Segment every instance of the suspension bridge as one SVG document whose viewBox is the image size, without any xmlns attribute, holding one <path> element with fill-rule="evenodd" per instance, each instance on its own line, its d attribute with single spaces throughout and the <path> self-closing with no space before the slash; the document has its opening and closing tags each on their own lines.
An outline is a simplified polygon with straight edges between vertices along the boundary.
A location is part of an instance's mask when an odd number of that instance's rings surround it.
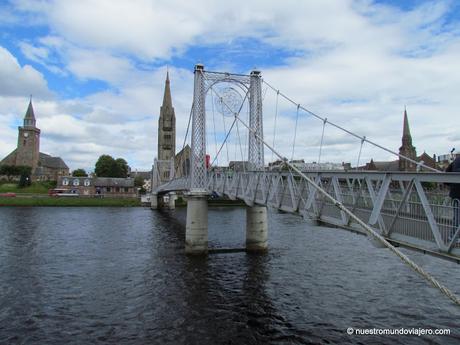
<svg viewBox="0 0 460 345">
<path fill-rule="evenodd" d="M 186 235 L 185 252 L 189 254 L 205 254 L 208 250 L 208 228 L 207 211 L 208 196 L 212 194 L 243 201 L 246 205 L 246 251 L 267 251 L 269 229 L 267 207 L 286 212 L 298 214 L 317 223 L 353 231 L 367 235 L 376 247 L 387 247 L 403 261 L 441 290 L 459 305 L 459 300 L 400 251 L 397 247 L 401 246 L 460 263 L 460 228 L 455 216 L 457 211 L 448 196 L 446 185 L 460 182 L 460 173 L 443 173 L 409 157 L 397 153 L 309 110 L 281 92 L 263 79 L 260 71 L 254 70 L 248 75 L 206 71 L 203 65 L 197 64 L 194 71 L 194 94 L 184 146 L 191 131 L 191 148 L 189 162 L 180 162 L 155 160 L 153 167 L 151 205 L 153 209 L 159 208 L 164 198 L 168 207 L 174 208 L 174 201 L 178 194 L 185 195 L 187 202 Z M 321 170 L 305 170 L 294 163 L 295 151 L 301 149 L 297 143 L 299 115 L 304 112 L 320 124 L 321 137 L 317 162 L 320 163 L 326 126 L 356 139 L 360 143 L 356 168 L 347 171 Z M 364 144 L 398 157 L 417 167 L 417 172 L 380 172 L 359 170 L 359 163 Z M 292 132 L 291 160 L 276 147 L 277 118 L 280 98 L 290 104 L 295 115 L 295 125 Z M 273 134 L 271 143 L 264 139 L 263 104 L 267 89 L 275 95 Z M 228 140 L 232 134 L 239 147 L 240 159 L 243 164 L 239 169 L 232 169 L 218 164 L 218 158 L 228 152 Z M 223 134 L 217 134 L 213 107 L 221 107 L 221 113 L 232 119 L 231 125 L 224 128 Z M 211 163 L 208 158 L 207 138 L 210 131 L 208 127 L 214 130 L 216 155 Z M 270 170 L 265 164 L 265 149 L 280 162 L 278 170 Z M 206 106 L 207 96 L 211 98 L 212 126 L 207 123 Z M 228 86 L 219 88 L 220 83 Z M 247 116 L 243 114 L 246 106 Z M 218 136 L 222 142 L 218 145 Z"/>
</svg>

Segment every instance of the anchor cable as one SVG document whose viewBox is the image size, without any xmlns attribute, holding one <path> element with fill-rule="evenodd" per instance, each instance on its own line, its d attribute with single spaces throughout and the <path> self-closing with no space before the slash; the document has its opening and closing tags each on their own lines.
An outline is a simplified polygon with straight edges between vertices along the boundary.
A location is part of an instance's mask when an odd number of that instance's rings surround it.
<svg viewBox="0 0 460 345">
<path fill-rule="evenodd" d="M 390 243 L 382 236 L 365 223 L 341 203 L 332 196 L 324 189 L 307 176 L 299 169 L 291 163 L 277 151 L 272 147 L 251 128 L 241 119 L 237 113 L 234 113 L 234 117 L 240 122 L 259 140 L 280 159 L 294 171 L 304 179 L 326 199 L 333 203 L 339 210 L 345 213 L 362 227 L 367 234 L 381 243 L 386 247 L 412 269 L 431 284 L 433 286 L 450 299 L 457 305 L 460 306 L 460 299 L 446 287 L 441 284 L 432 276 L 424 270 Z M 227 107 L 231 110 L 228 104 Z"/>
</svg>

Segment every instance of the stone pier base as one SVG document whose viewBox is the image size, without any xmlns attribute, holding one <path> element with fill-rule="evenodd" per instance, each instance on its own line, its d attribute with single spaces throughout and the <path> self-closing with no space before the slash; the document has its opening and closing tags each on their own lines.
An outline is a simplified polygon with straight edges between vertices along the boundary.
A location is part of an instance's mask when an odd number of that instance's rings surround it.
<svg viewBox="0 0 460 345">
<path fill-rule="evenodd" d="M 177 196 L 175 192 L 170 192 L 169 195 L 168 208 L 171 209 L 175 209 L 175 201 L 177 198 Z"/>
<path fill-rule="evenodd" d="M 268 247 L 268 228 L 267 207 L 263 206 L 254 206 L 246 208 L 246 251 L 266 251 Z"/>
<path fill-rule="evenodd" d="M 207 194 L 204 192 L 191 192 L 188 196 L 187 205 L 186 230 L 185 253 L 193 255 L 202 255 L 208 253 L 208 213 Z"/>
<path fill-rule="evenodd" d="M 158 209 L 158 195 L 156 194 L 151 194 L 151 207 L 152 211 L 154 209 Z"/>
</svg>

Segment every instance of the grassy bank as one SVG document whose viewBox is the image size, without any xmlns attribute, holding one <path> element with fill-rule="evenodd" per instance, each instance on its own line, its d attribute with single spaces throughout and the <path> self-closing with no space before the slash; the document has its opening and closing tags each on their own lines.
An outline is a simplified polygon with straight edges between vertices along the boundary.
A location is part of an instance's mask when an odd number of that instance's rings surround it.
<svg viewBox="0 0 460 345">
<path fill-rule="evenodd" d="M 16 183 L 1 183 L 0 186 L 0 193 L 5 193 L 9 192 L 18 193 L 24 193 L 43 194 L 47 194 L 49 189 L 55 188 L 55 183 L 51 182 L 35 182 L 28 186 L 23 188 L 19 188 Z"/>
<path fill-rule="evenodd" d="M 49 197 L 45 196 L 33 197 L 24 197 L 19 196 L 15 197 L 0 197 L 0 206 L 60 206 L 65 207 L 69 206 L 84 207 L 126 207 L 134 207 L 141 206 L 141 201 L 137 198 L 95 198 L 73 197 Z"/>
</svg>

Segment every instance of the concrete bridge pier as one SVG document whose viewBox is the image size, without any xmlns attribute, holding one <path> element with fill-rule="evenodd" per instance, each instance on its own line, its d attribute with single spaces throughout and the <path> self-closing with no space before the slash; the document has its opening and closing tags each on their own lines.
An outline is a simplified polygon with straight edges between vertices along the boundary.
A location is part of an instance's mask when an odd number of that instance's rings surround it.
<svg viewBox="0 0 460 345">
<path fill-rule="evenodd" d="M 188 193 L 187 204 L 186 230 L 185 253 L 192 255 L 204 255 L 208 253 L 208 215 L 207 192 L 195 192 Z"/>
<path fill-rule="evenodd" d="M 246 250 L 254 252 L 261 251 L 266 251 L 268 247 L 268 229 L 267 206 L 253 206 L 246 208 Z"/>
<path fill-rule="evenodd" d="M 157 209 L 158 209 L 158 195 L 156 193 L 152 193 L 151 196 L 151 208 L 152 210 Z"/>
<path fill-rule="evenodd" d="M 175 201 L 177 198 L 177 196 L 175 192 L 171 192 L 169 193 L 168 208 L 171 209 L 175 209 Z"/>
</svg>

